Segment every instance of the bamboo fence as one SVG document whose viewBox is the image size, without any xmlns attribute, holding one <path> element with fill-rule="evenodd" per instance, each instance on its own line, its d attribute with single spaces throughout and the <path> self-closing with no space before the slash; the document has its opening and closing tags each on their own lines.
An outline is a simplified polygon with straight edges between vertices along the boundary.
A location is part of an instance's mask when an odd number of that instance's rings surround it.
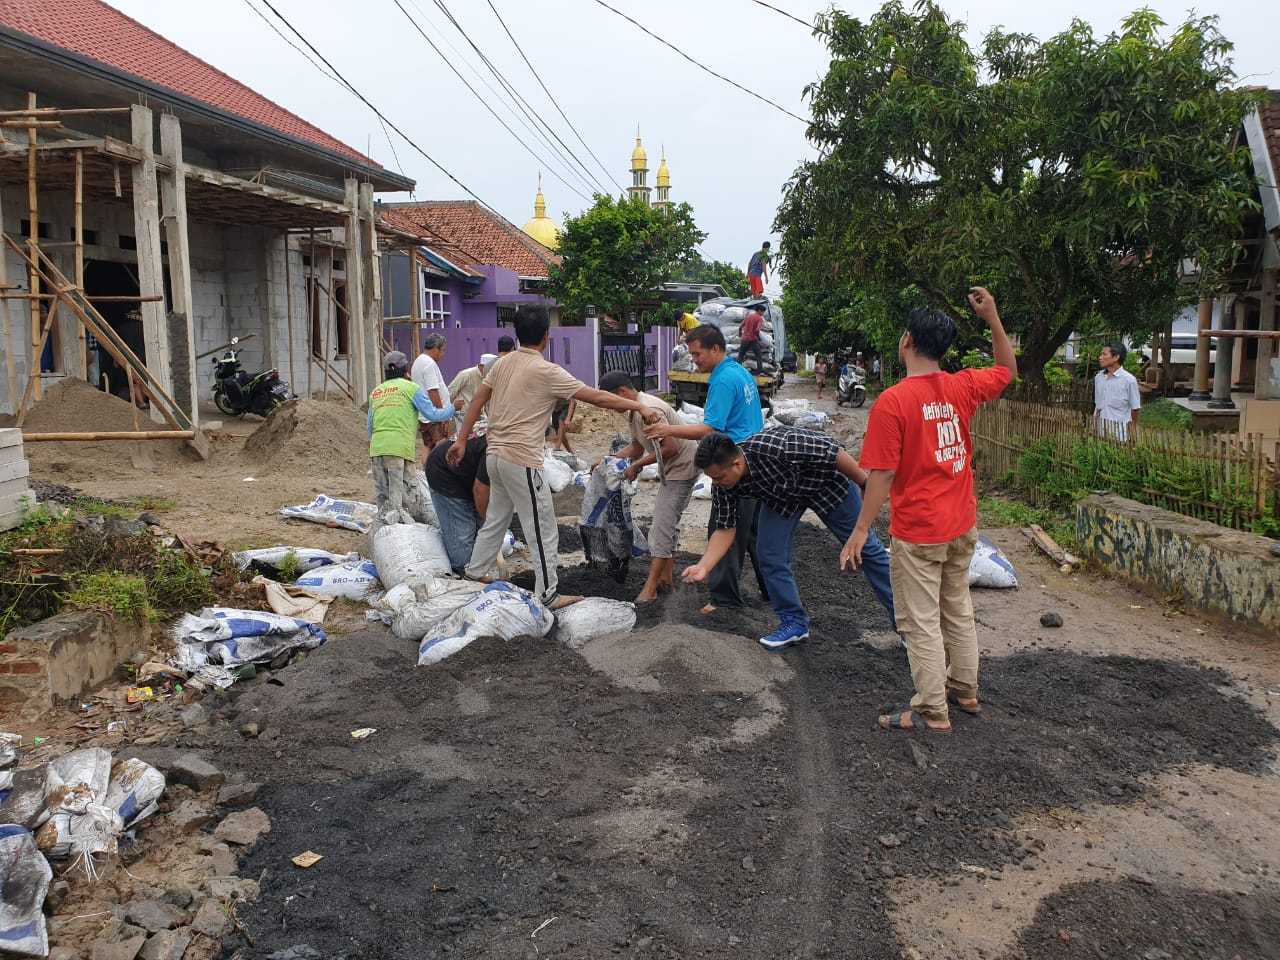
<svg viewBox="0 0 1280 960">
<path fill-rule="evenodd" d="M 1107 491 L 1185 515 L 1237 529 L 1271 533 L 1280 532 L 1280 442 L 1231 433 L 1193 433 L 1139 427 L 1130 441 L 1099 436 L 1090 414 L 1073 409 L 1003 399 L 981 406 L 971 422 L 975 470 L 987 480 L 1014 485 L 1040 503 L 1060 502 L 1084 491 Z"/>
</svg>

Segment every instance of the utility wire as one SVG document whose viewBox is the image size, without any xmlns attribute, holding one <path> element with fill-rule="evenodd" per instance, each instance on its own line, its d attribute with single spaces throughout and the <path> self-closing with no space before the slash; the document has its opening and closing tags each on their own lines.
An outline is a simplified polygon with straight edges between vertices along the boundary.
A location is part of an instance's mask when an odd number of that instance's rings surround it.
<svg viewBox="0 0 1280 960">
<path fill-rule="evenodd" d="M 590 198 L 562 176 L 553 164 L 536 153 L 524 140 L 497 112 L 493 107 L 475 88 L 421 27 L 399 0 L 392 1 L 420 35 L 428 44 L 440 60 L 444 62 L 465 86 L 511 136 L 540 164 L 545 166 L 567 187 L 581 198 L 589 202 Z"/>
<path fill-rule="evenodd" d="M 593 192 L 609 193 L 608 189 L 592 174 L 590 170 L 564 142 L 552 127 L 543 119 L 539 113 L 490 60 L 472 39 L 442 0 L 432 0 L 435 4 L 459 32 L 522 110 L 536 123 L 540 123 L 562 148 L 562 156 L 566 154 L 587 174 L 584 180 Z"/>
<path fill-rule="evenodd" d="M 510 30 L 492 0 L 487 0 L 488 4 L 509 38 L 548 98 L 554 105 L 561 116 L 583 146 L 621 193 L 624 189 L 609 170 L 586 142 L 556 99 L 552 94 Z"/>
<path fill-rule="evenodd" d="M 681 49 L 653 32 L 630 16 L 602 0 L 594 0 L 594 2 L 626 20 L 646 34 L 666 46 L 703 71 L 783 113 L 807 125 L 812 121 L 794 113 L 776 102 L 709 68 Z"/>
<path fill-rule="evenodd" d="M 451 38 L 451 33 L 435 23 L 416 0 L 407 1 L 417 11 L 419 27 L 424 23 L 431 28 L 440 42 L 448 46 L 454 56 L 453 62 L 463 63 L 473 76 L 492 94 L 494 101 L 499 104 L 539 143 L 561 161 L 574 177 L 583 184 L 589 193 L 595 193 L 600 189 L 597 182 L 582 175 L 575 163 L 578 159 L 566 156 L 538 125 L 539 121 L 513 97 L 512 90 L 506 87 L 495 86 L 493 79 L 497 75 L 491 65 L 487 64 L 488 74 L 474 63 L 469 57 Z M 451 24 L 455 23 L 446 9 L 445 15 Z M 466 33 L 454 24 L 460 32 Z"/>
<path fill-rule="evenodd" d="M 795 22 L 812 30 L 825 34 L 827 32 L 819 29 L 815 23 L 809 22 L 802 19 L 781 8 L 762 0 L 751 0 L 751 2 L 780 14 L 785 17 Z"/>
</svg>

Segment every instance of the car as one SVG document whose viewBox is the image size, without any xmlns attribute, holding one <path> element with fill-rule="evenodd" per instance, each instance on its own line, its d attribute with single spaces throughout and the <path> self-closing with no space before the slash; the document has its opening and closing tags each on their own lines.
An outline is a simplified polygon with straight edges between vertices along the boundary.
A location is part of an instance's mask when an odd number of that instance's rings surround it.
<svg viewBox="0 0 1280 960">
<path fill-rule="evenodd" d="M 1198 337 L 1194 335 L 1174 334 L 1172 341 L 1171 359 L 1172 363 L 1194 365 L 1196 361 L 1196 347 Z M 1217 344 L 1216 338 L 1211 338 L 1209 359 L 1210 365 L 1214 362 Z M 1143 353 L 1150 356 L 1150 347 Z"/>
<path fill-rule="evenodd" d="M 783 372 L 795 373 L 797 369 L 797 356 L 793 351 L 787 350 L 782 356 L 780 365 Z"/>
</svg>

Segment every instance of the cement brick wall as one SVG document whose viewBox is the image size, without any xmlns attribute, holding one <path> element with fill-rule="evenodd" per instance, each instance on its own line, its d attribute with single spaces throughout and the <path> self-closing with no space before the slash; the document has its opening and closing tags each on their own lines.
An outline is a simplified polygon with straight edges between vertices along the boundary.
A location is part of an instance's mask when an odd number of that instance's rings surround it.
<svg viewBox="0 0 1280 960">
<path fill-rule="evenodd" d="M 1280 630 L 1280 559 L 1271 554 L 1272 540 L 1186 517 L 1117 496 L 1094 495 L 1077 504 L 1077 535 L 1085 555 L 1110 571 L 1167 593 L 1176 593 L 1193 605 L 1240 621 Z"/>
<path fill-rule="evenodd" d="M 0 642 L 0 705 L 28 701 L 51 705 L 78 697 L 108 681 L 133 651 L 148 649 L 150 641 L 150 626 L 117 619 L 96 611 L 68 610 L 35 624 L 11 631 Z"/>
<path fill-rule="evenodd" d="M 29 463 L 25 458 L 21 430 L 14 428 L 0 429 L 0 531 L 12 529 L 20 524 L 28 510 L 34 505 L 34 498 L 28 487 Z"/>
</svg>

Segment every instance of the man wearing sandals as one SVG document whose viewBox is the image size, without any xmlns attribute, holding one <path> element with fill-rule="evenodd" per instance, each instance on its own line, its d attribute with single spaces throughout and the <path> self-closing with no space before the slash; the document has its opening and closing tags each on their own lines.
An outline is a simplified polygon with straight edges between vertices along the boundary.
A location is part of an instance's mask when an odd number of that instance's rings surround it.
<svg viewBox="0 0 1280 960">
<path fill-rule="evenodd" d="M 891 576 L 898 630 L 904 636 L 915 690 L 909 709 L 878 717 L 881 728 L 910 730 L 922 725 L 933 732 L 951 732 L 948 703 L 967 713 L 978 714 L 978 651 L 974 616 L 968 585 L 968 570 L 976 541 L 976 502 L 970 458 L 970 418 L 980 403 L 997 398 L 1017 373 L 1016 358 L 989 291 L 975 286 L 968 297 L 974 312 L 990 327 L 995 367 L 943 373 L 939 362 L 955 339 L 955 321 L 937 310 L 919 308 L 910 312 L 898 351 L 908 376 L 879 396 L 870 413 L 859 464 L 870 473 L 858 521 L 841 554 L 841 565 L 859 566 L 874 523 L 887 498 L 891 504 Z"/>
</svg>

